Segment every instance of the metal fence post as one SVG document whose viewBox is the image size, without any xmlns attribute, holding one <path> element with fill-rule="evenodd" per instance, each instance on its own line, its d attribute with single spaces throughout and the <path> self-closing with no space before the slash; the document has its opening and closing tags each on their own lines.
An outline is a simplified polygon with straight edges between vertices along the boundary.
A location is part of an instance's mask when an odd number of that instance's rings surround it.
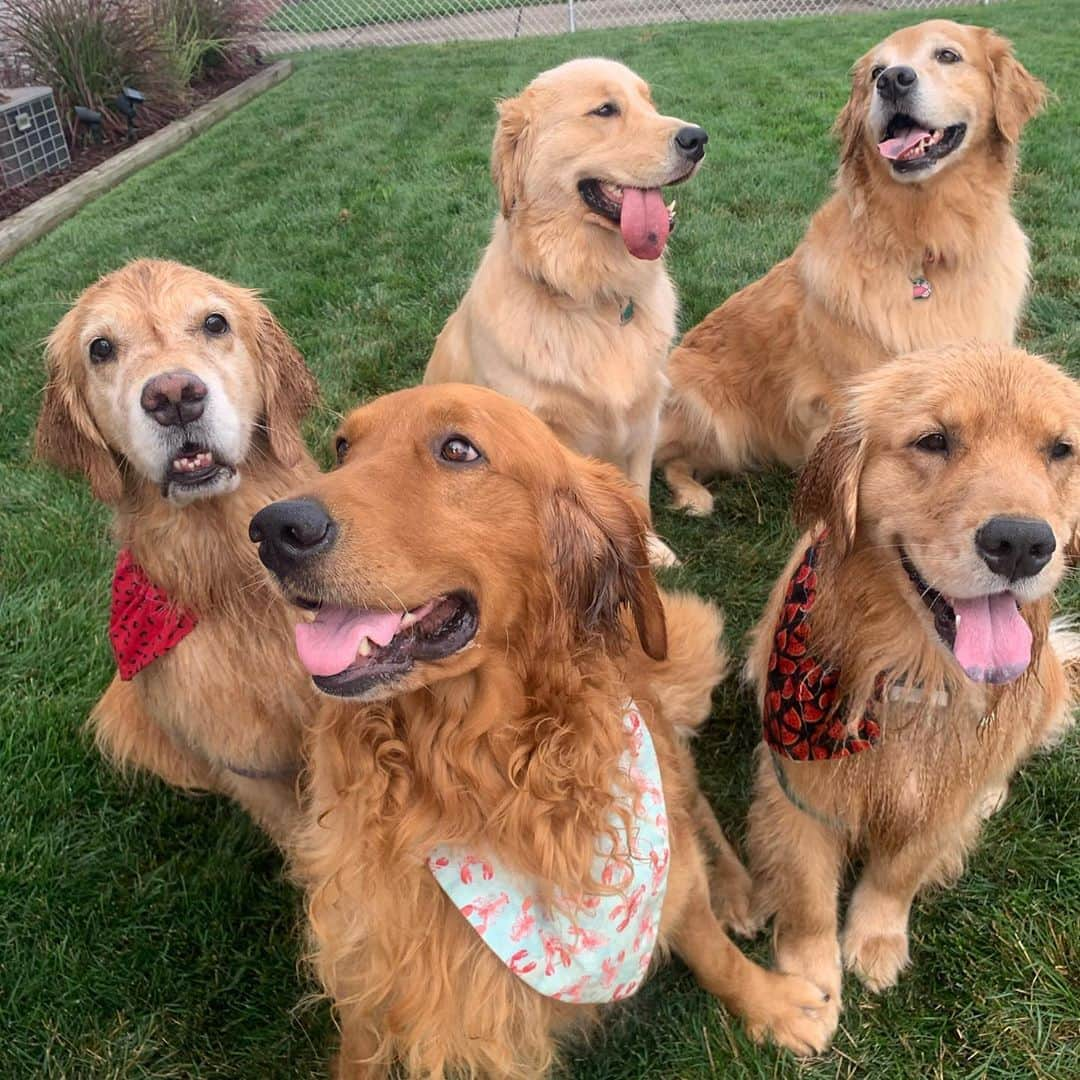
<svg viewBox="0 0 1080 1080">
<path fill-rule="evenodd" d="M 575 11 L 574 0 L 568 0 L 568 24 L 569 32 L 572 33 L 576 31 L 575 16 Z"/>
</svg>

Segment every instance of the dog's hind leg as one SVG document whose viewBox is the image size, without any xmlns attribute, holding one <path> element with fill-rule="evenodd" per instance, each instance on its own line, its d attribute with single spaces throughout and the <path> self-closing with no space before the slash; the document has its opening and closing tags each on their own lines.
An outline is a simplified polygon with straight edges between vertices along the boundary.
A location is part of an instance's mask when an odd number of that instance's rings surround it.
<svg viewBox="0 0 1080 1080">
<path fill-rule="evenodd" d="M 727 838 L 706 796 L 699 789 L 691 812 L 699 837 L 706 849 L 709 878 L 709 889 L 712 909 L 721 922 L 740 936 L 752 937 L 758 929 L 751 915 L 752 880 L 731 843 Z"/>
</svg>

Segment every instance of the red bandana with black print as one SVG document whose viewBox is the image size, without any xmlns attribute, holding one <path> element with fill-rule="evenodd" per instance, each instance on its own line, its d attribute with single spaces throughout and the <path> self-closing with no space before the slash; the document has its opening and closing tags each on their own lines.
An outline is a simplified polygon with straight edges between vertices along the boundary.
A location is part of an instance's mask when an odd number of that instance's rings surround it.
<svg viewBox="0 0 1080 1080">
<path fill-rule="evenodd" d="M 774 636 L 767 674 L 763 713 L 764 740 L 774 752 L 797 761 L 812 761 L 843 758 L 873 747 L 879 739 L 880 730 L 869 702 L 854 732 L 846 723 L 838 696 L 839 668 L 824 665 L 809 651 L 809 615 L 816 599 L 817 586 L 816 558 L 823 534 L 808 547 L 789 582 Z"/>
<path fill-rule="evenodd" d="M 198 616 L 172 604 L 165 592 L 151 582 L 145 572 L 135 561 L 129 549 L 119 551 L 113 578 L 109 635 L 121 680 L 129 681 L 144 668 L 170 650 L 197 625 Z"/>
</svg>

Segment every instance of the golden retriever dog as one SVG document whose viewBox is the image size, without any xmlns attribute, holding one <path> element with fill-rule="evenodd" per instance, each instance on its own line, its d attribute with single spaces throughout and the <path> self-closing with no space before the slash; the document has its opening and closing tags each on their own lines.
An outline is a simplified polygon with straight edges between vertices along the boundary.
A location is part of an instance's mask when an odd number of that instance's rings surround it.
<svg viewBox="0 0 1080 1080">
<path fill-rule="evenodd" d="M 297 817 L 296 782 L 303 722 L 311 717 L 317 698 L 295 655 L 286 605 L 266 581 L 246 535 L 252 513 L 316 471 L 302 441 L 298 424 L 316 397 L 316 384 L 296 349 L 255 293 L 173 262 L 140 260 L 107 275 L 84 292 L 47 341 L 49 380 L 36 430 L 37 456 L 88 477 L 95 496 L 115 509 L 114 532 L 121 551 L 114 580 L 110 634 L 119 672 L 91 715 L 97 744 L 116 763 L 147 770 L 177 786 L 232 795 L 280 843 Z"/>
<path fill-rule="evenodd" d="M 1072 723 L 1073 695 L 1065 668 L 1078 657 L 1078 637 L 1052 621 L 1053 595 L 1077 551 L 1080 522 L 1080 386 L 1055 366 L 1007 345 L 972 344 L 916 353 L 885 364 L 853 385 L 841 417 L 818 444 L 799 483 L 796 515 L 805 529 L 756 629 L 747 666 L 764 716 L 749 831 L 757 917 L 774 916 L 774 950 L 778 970 L 807 977 L 829 993 L 830 1028 L 840 1016 L 841 963 L 874 992 L 892 986 L 909 962 L 908 917 L 918 890 L 956 877 L 984 819 L 1004 801 L 1010 777 L 1035 750 L 1051 742 Z M 862 864 L 838 941 L 837 898 L 848 858 Z"/>
<path fill-rule="evenodd" d="M 736 293 L 685 336 L 668 361 L 672 390 L 666 405 L 656 455 L 674 495 L 674 505 L 699 516 L 710 513 L 714 500 L 700 479 L 772 462 L 798 468 L 831 420 L 842 384 L 894 355 L 974 338 L 1012 344 L 1028 283 L 1028 244 L 1010 206 L 1021 129 L 1043 106 L 1046 90 L 1014 57 L 1009 42 L 987 29 L 936 20 L 898 31 L 863 56 L 854 67 L 851 96 L 836 122 L 842 157 L 834 195 L 814 216 L 799 248 L 764 277 Z"/>
<path fill-rule="evenodd" d="M 693 596 L 659 594 L 646 559 L 647 507 L 614 467 L 570 452 L 527 409 L 485 388 L 447 385 L 395 392 L 351 413 L 336 438 L 340 467 L 255 516 L 251 533 L 286 596 L 313 621 L 297 623 L 297 650 L 325 698 L 310 739 L 308 824 L 295 845 L 295 862 L 307 889 L 318 976 L 338 1009 L 342 1039 L 339 1076 L 384 1076 L 397 1066 L 410 1076 L 536 1077 L 552 1066 L 558 1036 L 591 1020 L 598 1004 L 633 994 L 656 954 L 672 948 L 754 1034 L 806 1052 L 823 1044 L 823 993 L 803 980 L 767 972 L 744 957 L 725 935 L 723 921 L 741 927 L 749 913 L 749 882 L 698 788 L 686 736 L 708 716 L 711 689 L 724 672 L 719 611 Z"/>
<path fill-rule="evenodd" d="M 660 404 L 668 388 L 663 367 L 676 330 L 676 293 L 661 257 L 673 222 L 673 206 L 666 207 L 661 189 L 690 179 L 703 159 L 708 136 L 701 128 L 658 113 L 646 83 L 623 65 L 603 59 L 577 59 L 539 75 L 519 97 L 501 102 L 492 153 L 492 172 L 501 207 L 490 243 L 466 295 L 441 332 L 426 371 L 425 383 L 461 382 L 488 386 L 530 407 L 570 448 L 615 464 L 635 484 L 647 503 Z M 674 561 L 670 552 L 654 538 L 652 552 L 660 562 Z"/>
</svg>

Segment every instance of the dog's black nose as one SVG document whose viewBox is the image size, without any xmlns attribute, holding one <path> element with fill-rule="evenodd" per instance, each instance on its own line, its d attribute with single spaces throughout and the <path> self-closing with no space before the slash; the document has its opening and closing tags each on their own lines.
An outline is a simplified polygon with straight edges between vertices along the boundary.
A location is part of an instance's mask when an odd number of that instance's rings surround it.
<svg viewBox="0 0 1080 1080">
<path fill-rule="evenodd" d="M 173 426 L 192 422 L 200 418 L 204 411 L 208 389 L 204 382 L 191 372 L 180 370 L 159 374 L 148 380 L 143 386 L 140 397 L 140 404 L 143 410 L 163 426 Z"/>
<path fill-rule="evenodd" d="M 709 136 L 703 128 L 696 126 L 686 126 L 678 130 L 675 136 L 675 141 L 681 153 L 692 161 L 699 161 L 704 155 Z"/>
<path fill-rule="evenodd" d="M 887 100 L 897 102 L 912 90 L 917 82 L 918 76 L 913 68 L 903 65 L 897 65 L 888 68 L 880 74 L 876 82 L 878 93 Z"/>
<path fill-rule="evenodd" d="M 1056 538 L 1050 525 L 1045 520 L 1006 516 L 990 518 L 975 533 L 975 545 L 981 558 L 992 571 L 1011 581 L 1034 576 L 1049 562 L 1056 548 Z"/>
<path fill-rule="evenodd" d="M 324 553 L 333 546 L 337 536 L 337 525 L 326 509 L 314 499 L 300 498 L 272 503 L 257 513 L 249 524 L 249 538 L 259 545 L 259 553 L 262 563 L 279 576 L 284 576 L 307 560 Z"/>
</svg>

